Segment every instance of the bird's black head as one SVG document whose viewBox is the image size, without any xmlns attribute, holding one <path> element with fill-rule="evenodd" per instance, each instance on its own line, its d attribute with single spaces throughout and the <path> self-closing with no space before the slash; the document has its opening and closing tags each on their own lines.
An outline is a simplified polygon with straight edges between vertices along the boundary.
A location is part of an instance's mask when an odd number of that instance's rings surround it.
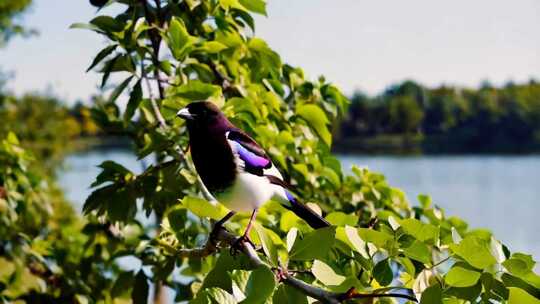
<svg viewBox="0 0 540 304">
<path fill-rule="evenodd" d="M 188 129 L 192 130 L 197 129 L 225 129 L 231 125 L 229 121 L 216 105 L 211 102 L 205 101 L 200 101 L 198 102 L 194 102 L 189 104 L 184 108 L 177 112 L 177 116 L 182 118 L 186 120 Z"/>
</svg>

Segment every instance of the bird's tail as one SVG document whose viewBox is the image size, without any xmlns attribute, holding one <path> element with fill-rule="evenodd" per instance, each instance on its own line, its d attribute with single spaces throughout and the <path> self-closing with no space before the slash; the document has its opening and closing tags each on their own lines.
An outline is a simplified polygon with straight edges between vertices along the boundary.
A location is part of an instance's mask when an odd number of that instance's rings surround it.
<svg viewBox="0 0 540 304">
<path fill-rule="evenodd" d="M 287 192 L 287 197 L 290 205 L 283 205 L 288 209 L 304 220 L 308 225 L 315 229 L 317 229 L 331 226 L 331 224 L 327 221 L 306 205 L 302 203 L 298 202 L 299 201 Z"/>
<path fill-rule="evenodd" d="M 290 210 L 305 221 L 313 228 L 317 229 L 331 226 L 332 225 L 307 206 L 304 204 L 299 202 L 287 189 L 291 189 L 292 187 L 286 183 L 280 178 L 276 176 L 272 175 L 265 175 L 271 184 L 279 186 L 278 191 L 276 191 L 277 196 L 276 197 L 282 204 L 286 209 Z"/>
</svg>

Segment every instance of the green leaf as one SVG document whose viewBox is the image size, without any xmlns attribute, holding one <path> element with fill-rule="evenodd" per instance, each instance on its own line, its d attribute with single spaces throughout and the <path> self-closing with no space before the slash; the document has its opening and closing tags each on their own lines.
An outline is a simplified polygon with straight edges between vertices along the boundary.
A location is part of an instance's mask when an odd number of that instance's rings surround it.
<svg viewBox="0 0 540 304">
<path fill-rule="evenodd" d="M 182 20 L 174 16 L 170 23 L 168 36 L 169 40 L 169 46 L 174 57 L 178 60 L 183 60 L 186 54 L 190 49 L 195 41 L 195 37 L 192 37 L 188 32 Z"/>
<path fill-rule="evenodd" d="M 256 13 L 266 16 L 266 5 L 265 1 L 261 0 L 239 0 L 240 4 L 250 11 Z"/>
<path fill-rule="evenodd" d="M 294 244 L 298 234 L 298 229 L 294 227 L 288 231 L 286 238 L 287 251 L 290 252 Z"/>
<path fill-rule="evenodd" d="M 139 105 L 142 100 L 143 95 L 142 91 L 141 80 L 139 80 L 134 86 L 127 104 L 126 107 L 123 118 L 124 119 L 124 123 L 126 123 L 130 121 Z"/>
<path fill-rule="evenodd" d="M 233 296 L 222 289 L 217 287 L 211 287 L 213 288 L 206 289 L 206 291 L 210 297 L 214 299 L 217 303 L 222 304 L 236 304 L 237 302 Z"/>
<path fill-rule="evenodd" d="M 360 236 L 364 241 L 373 243 L 375 245 L 380 248 L 382 248 L 386 246 L 388 242 L 394 241 L 393 240 L 393 236 L 385 232 L 377 231 L 372 229 L 364 228 L 358 228 L 358 231 Z"/>
<path fill-rule="evenodd" d="M 470 301 L 470 303 L 474 303 L 474 302 L 480 295 L 482 291 L 482 286 L 481 282 L 478 282 L 478 283 L 472 286 L 466 287 L 452 287 L 446 288 L 444 292 L 445 296 L 450 297 L 452 296 L 456 298 Z"/>
<path fill-rule="evenodd" d="M 226 45 L 220 42 L 216 41 L 206 41 L 208 42 L 204 42 L 201 46 L 197 48 L 197 51 L 199 51 L 210 54 L 215 54 L 220 52 L 228 48 Z"/>
<path fill-rule="evenodd" d="M 118 179 L 124 180 L 127 175 L 133 173 L 123 166 L 113 161 L 108 160 L 101 163 L 98 167 L 102 169 L 100 173 L 96 178 L 96 179 L 91 185 L 91 187 L 95 187 L 109 181 L 114 181 Z"/>
<path fill-rule="evenodd" d="M 435 284 L 425 289 L 421 295 L 421 299 L 420 304 L 442 304 L 442 292 L 441 288 L 439 284 Z"/>
<path fill-rule="evenodd" d="M 481 273 L 458 266 L 454 266 L 445 276 L 445 281 L 448 285 L 456 287 L 467 287 L 475 285 L 478 281 L 480 279 Z"/>
<path fill-rule="evenodd" d="M 218 86 L 205 83 L 198 80 L 192 80 L 186 84 L 179 87 L 175 92 L 177 96 L 185 98 L 191 101 L 205 100 L 211 97 L 215 97 L 221 95 L 221 88 Z"/>
<path fill-rule="evenodd" d="M 237 300 L 241 299 L 245 299 L 245 292 L 249 278 L 250 274 L 250 271 L 242 270 L 234 270 L 231 272 L 229 272 L 229 275 L 233 284 L 232 287 L 232 292 L 233 294 Z"/>
<path fill-rule="evenodd" d="M 416 270 L 413 263 L 412 262 L 409 258 L 405 257 L 398 257 L 397 260 L 404 268 L 405 272 L 406 272 L 413 277 L 415 276 Z"/>
<path fill-rule="evenodd" d="M 332 212 L 327 215 L 326 218 L 327 221 L 336 226 L 345 226 L 347 225 L 352 226 L 356 226 L 358 223 L 358 216 L 351 214 L 346 214 L 342 212 Z"/>
<path fill-rule="evenodd" d="M 273 303 L 280 304 L 308 304 L 307 297 L 297 289 L 284 284 L 280 284 L 273 296 Z"/>
<path fill-rule="evenodd" d="M 219 204 L 214 205 L 207 201 L 203 199 L 187 196 L 182 199 L 182 205 L 189 210 L 199 217 L 203 218 L 207 217 L 213 219 L 218 220 L 224 217 L 228 212 L 226 208 Z"/>
<path fill-rule="evenodd" d="M 393 216 L 389 216 L 388 218 L 388 222 L 392 229 L 392 230 L 396 231 L 399 227 L 401 227 L 399 223 Z"/>
<path fill-rule="evenodd" d="M 386 286 L 390 284 L 392 282 L 393 278 L 393 273 L 389 263 L 389 259 L 386 259 L 381 261 L 376 264 L 373 270 L 373 276 L 381 286 Z"/>
<path fill-rule="evenodd" d="M 418 220 L 413 218 L 403 220 L 399 221 L 400 224 L 403 228 L 407 234 L 409 234 L 413 236 L 417 239 L 423 242 L 428 241 L 428 240 L 434 242 L 438 239 L 439 234 L 439 230 L 436 226 L 429 224 L 425 224 Z"/>
<path fill-rule="evenodd" d="M 233 270 L 238 269 L 238 262 L 227 252 L 223 252 L 225 253 L 219 255 L 214 267 L 206 276 L 200 289 L 203 290 L 213 287 L 217 287 L 221 288 L 225 290 L 232 290 L 232 281 L 229 277 L 228 272 Z"/>
<path fill-rule="evenodd" d="M 534 266 L 536 264 L 531 255 L 528 255 L 520 253 L 514 253 L 509 259 L 505 260 L 502 264 L 509 272 L 525 280 L 539 288 L 540 288 L 540 278 L 533 271 Z"/>
<path fill-rule="evenodd" d="M 252 272 L 248 280 L 246 288 L 246 299 L 240 303 L 249 304 L 264 303 L 272 294 L 276 285 L 276 282 L 274 274 L 268 267 L 264 266 L 260 266 Z"/>
<path fill-rule="evenodd" d="M 345 281 L 346 277 L 343 276 L 336 273 L 330 266 L 323 262 L 319 260 L 315 260 L 312 266 L 311 270 L 314 276 L 323 284 L 331 286 L 335 286 L 339 285 Z"/>
<path fill-rule="evenodd" d="M 297 115 L 307 121 L 309 125 L 313 128 L 326 145 L 330 147 L 332 138 L 330 131 L 329 133 L 328 124 L 329 122 L 327 117 L 323 110 L 319 107 L 315 105 L 311 104 L 305 105 L 298 105 L 296 111 Z"/>
<path fill-rule="evenodd" d="M 429 264 L 431 261 L 431 252 L 427 245 L 417 240 L 416 240 L 408 247 L 404 249 L 404 254 L 408 257 L 415 260 L 419 261 L 425 264 Z"/>
<path fill-rule="evenodd" d="M 119 96 L 129 84 L 133 78 L 135 76 L 131 76 L 126 79 L 119 85 L 114 89 L 110 96 L 108 101 L 111 103 L 114 103 Z"/>
<path fill-rule="evenodd" d="M 167 211 L 166 215 L 170 226 L 173 230 L 176 233 L 181 234 L 186 225 L 187 219 L 187 210 L 182 206 L 176 205 Z M 176 238 L 181 239 L 181 236 Z"/>
<path fill-rule="evenodd" d="M 106 32 L 119 32 L 123 30 L 124 29 L 124 25 L 120 22 L 113 18 L 109 16 L 99 16 L 90 21 L 90 24 L 97 26 L 100 29 Z"/>
<path fill-rule="evenodd" d="M 111 291 L 111 295 L 114 299 L 115 298 L 121 295 L 130 289 L 133 284 L 135 278 L 133 272 L 131 271 L 127 271 L 129 272 L 124 272 L 120 273 L 120 274 L 115 282 L 113 287 Z"/>
<path fill-rule="evenodd" d="M 495 258 L 491 255 L 490 250 L 490 246 L 487 241 L 474 236 L 467 236 L 457 245 L 455 244 L 450 244 L 450 248 L 457 254 L 474 267 L 480 269 L 484 269 L 496 263 Z"/>
<path fill-rule="evenodd" d="M 510 287 L 509 290 L 509 297 L 508 304 L 540 304 L 540 300 L 534 297 L 525 291 L 519 288 L 514 287 Z"/>
<path fill-rule="evenodd" d="M 521 276 L 524 275 L 530 271 L 530 269 L 527 265 L 526 262 L 520 259 L 515 258 L 511 258 L 507 260 L 506 260 L 502 263 L 505 268 L 511 273 L 517 276 Z"/>
<path fill-rule="evenodd" d="M 129 55 L 125 54 L 116 57 L 114 61 L 111 61 L 111 65 L 107 70 L 111 72 L 131 72 L 131 73 L 135 72 L 135 67 L 132 59 Z"/>
<path fill-rule="evenodd" d="M 267 229 L 258 223 L 255 223 L 255 228 L 260 240 L 261 240 L 261 244 L 263 248 L 263 250 L 270 260 L 273 266 L 278 266 L 278 255 L 277 250 L 273 242 L 268 234 Z"/>
<path fill-rule="evenodd" d="M 291 260 L 309 260 L 323 258 L 327 255 L 334 243 L 335 238 L 335 227 L 328 227 L 324 228 L 318 229 L 308 234 L 302 239 L 297 238 L 291 250 L 290 257 Z"/>
<path fill-rule="evenodd" d="M 350 244 L 351 248 L 352 248 L 362 255 L 365 259 L 369 259 L 370 257 L 366 249 L 366 242 L 360 238 L 359 234 L 358 229 L 350 226 L 345 226 L 344 231 L 346 238 L 346 243 Z M 339 227 L 338 230 L 340 229 Z"/>
<path fill-rule="evenodd" d="M 190 304 L 210 304 L 214 303 L 210 300 L 210 297 L 207 291 L 208 290 L 203 290 L 199 292 L 198 292 L 195 298 L 194 299 L 189 301 Z"/>
<path fill-rule="evenodd" d="M 96 26 L 92 24 L 80 23 L 72 23 L 69 28 L 72 29 L 84 29 L 96 31 L 100 31 L 99 27 Z"/>
<path fill-rule="evenodd" d="M 116 45 L 111 45 L 107 47 L 100 51 L 94 59 L 90 66 L 88 68 L 86 72 L 90 71 L 93 68 L 98 64 L 106 57 L 112 53 L 118 46 L 118 45 L 114 44 Z"/>
<path fill-rule="evenodd" d="M 190 10 L 192 11 L 198 6 L 201 4 L 201 0 L 186 0 L 186 4 L 187 3 Z"/>
<path fill-rule="evenodd" d="M 540 298 L 540 288 L 538 288 L 532 285 L 521 278 L 516 277 L 507 273 L 503 273 L 502 277 L 501 278 L 504 284 L 508 287 L 516 287 L 520 288 L 524 290 L 530 294 L 538 298 Z"/>
<path fill-rule="evenodd" d="M 135 277 L 135 280 L 132 293 L 131 298 L 134 304 L 146 304 L 148 299 L 149 291 L 149 285 L 147 281 L 147 278 L 142 269 L 139 271 Z"/>
<path fill-rule="evenodd" d="M 480 278 L 483 288 L 483 289 L 486 293 L 490 293 L 495 297 L 499 299 L 508 299 L 509 293 L 508 289 L 505 286 L 502 282 L 495 278 L 494 278 L 493 274 L 485 272 L 481 274 L 481 278 Z"/>
<path fill-rule="evenodd" d="M 247 9 L 242 5 L 240 4 L 239 0 L 219 0 L 219 4 L 226 10 L 233 8 L 244 11 Z"/>
<path fill-rule="evenodd" d="M 111 73 L 116 72 L 129 72 L 133 73 L 135 70 L 134 64 L 130 56 L 123 54 L 125 55 L 118 55 L 110 60 L 106 62 L 102 70 L 100 71 L 103 75 L 101 84 L 101 88 L 104 88 L 109 78 Z"/>
</svg>

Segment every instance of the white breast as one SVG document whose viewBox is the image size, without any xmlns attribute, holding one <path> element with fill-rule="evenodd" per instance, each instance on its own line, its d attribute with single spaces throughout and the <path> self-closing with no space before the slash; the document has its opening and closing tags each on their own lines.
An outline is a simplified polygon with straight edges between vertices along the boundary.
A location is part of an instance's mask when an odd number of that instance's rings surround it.
<svg viewBox="0 0 540 304">
<path fill-rule="evenodd" d="M 276 185 L 271 184 L 266 177 L 259 176 L 244 172 L 239 172 L 234 185 L 228 190 L 217 194 L 216 199 L 225 206 L 233 211 L 242 212 L 250 212 L 254 209 L 258 208 L 272 198 L 276 191 Z"/>
</svg>

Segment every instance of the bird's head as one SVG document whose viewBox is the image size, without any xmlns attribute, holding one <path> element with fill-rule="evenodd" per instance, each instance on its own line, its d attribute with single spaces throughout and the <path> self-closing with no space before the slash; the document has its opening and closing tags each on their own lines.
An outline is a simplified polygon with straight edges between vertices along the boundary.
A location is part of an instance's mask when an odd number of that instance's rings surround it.
<svg viewBox="0 0 540 304">
<path fill-rule="evenodd" d="M 185 108 L 180 109 L 177 113 L 177 116 L 186 120 L 187 125 L 189 129 L 199 129 L 203 128 L 214 129 L 225 129 L 231 125 L 231 124 L 226 117 L 220 110 L 216 105 L 211 102 L 205 101 L 199 101 L 188 104 Z"/>
</svg>

